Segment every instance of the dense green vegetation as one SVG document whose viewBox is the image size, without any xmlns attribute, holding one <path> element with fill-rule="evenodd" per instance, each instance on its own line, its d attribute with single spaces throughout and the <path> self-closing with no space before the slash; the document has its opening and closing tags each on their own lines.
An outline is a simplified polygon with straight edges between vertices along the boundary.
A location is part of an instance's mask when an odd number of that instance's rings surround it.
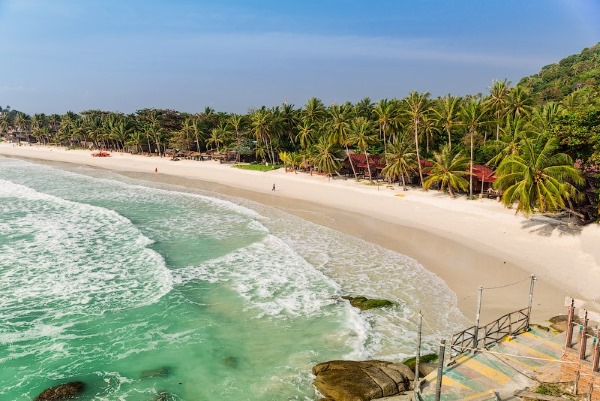
<svg viewBox="0 0 600 401">
<path fill-rule="evenodd" d="M 53 115 L 37 114 L 30 116 L 7 107 L 0 115 L 0 134 L 13 141 L 153 154 L 163 157 L 167 155 L 209 155 L 231 162 L 256 162 L 270 166 L 280 164 L 296 172 L 301 170 L 329 175 L 345 174 L 357 178 L 380 179 L 406 186 L 410 185 L 439 188 L 453 195 L 462 192 L 471 197 L 482 194 L 485 186 L 478 183 L 475 168 L 485 165 L 496 171 L 495 189 L 501 193 L 504 204 L 526 214 L 537 212 L 555 212 L 568 209 L 587 221 L 596 220 L 598 208 L 597 178 L 600 162 L 600 96 L 598 88 L 600 46 L 596 45 L 578 55 L 569 57 L 514 86 L 505 80 L 492 82 L 488 94 L 460 97 L 449 95 L 433 98 L 427 93 L 412 92 L 402 99 L 384 99 L 374 102 L 366 98 L 354 104 L 350 103 L 325 105 L 319 98 L 310 98 L 302 108 L 287 104 L 250 110 L 245 115 L 216 112 L 209 108 L 198 114 L 181 113 L 173 110 L 143 109 L 129 115 L 98 110 Z"/>
<path fill-rule="evenodd" d="M 600 43 L 585 49 L 579 54 L 569 56 L 563 59 L 558 63 L 544 66 L 539 73 L 522 79 L 518 84 L 530 90 L 533 97 L 540 102 L 555 101 L 563 101 L 578 90 L 586 87 L 597 88 L 600 84 Z"/>
</svg>

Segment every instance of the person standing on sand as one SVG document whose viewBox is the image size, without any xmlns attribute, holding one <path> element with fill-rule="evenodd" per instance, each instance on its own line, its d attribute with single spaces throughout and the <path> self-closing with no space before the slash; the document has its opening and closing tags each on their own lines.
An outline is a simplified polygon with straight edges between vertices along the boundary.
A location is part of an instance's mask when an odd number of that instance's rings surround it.
<svg viewBox="0 0 600 401">
<path fill-rule="evenodd" d="M 272 191 L 275 191 L 275 187 L 276 189 L 275 183 L 273 183 Z"/>
<path fill-rule="evenodd" d="M 158 171 L 157 167 L 155 167 L 154 172 L 156 175 Z"/>
</svg>

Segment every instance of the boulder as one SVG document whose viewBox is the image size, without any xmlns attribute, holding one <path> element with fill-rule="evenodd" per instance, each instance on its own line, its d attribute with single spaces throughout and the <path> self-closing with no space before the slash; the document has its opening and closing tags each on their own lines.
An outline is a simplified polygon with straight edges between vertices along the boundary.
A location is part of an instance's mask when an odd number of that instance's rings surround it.
<svg viewBox="0 0 600 401">
<path fill-rule="evenodd" d="M 414 374 L 407 366 L 384 361 L 373 360 L 369 361 L 345 361 L 338 360 L 321 363 L 313 367 L 312 371 L 315 376 L 315 385 L 318 391 L 330 400 L 337 401 L 364 401 L 397 395 L 411 389 L 414 382 Z"/>
<path fill-rule="evenodd" d="M 393 305 L 392 301 L 381 299 L 369 299 L 363 296 L 352 297 L 348 296 L 344 296 L 341 298 L 348 300 L 352 306 L 358 308 L 362 310 L 366 310 L 376 308 L 385 307 Z"/>
<path fill-rule="evenodd" d="M 85 383 L 78 381 L 72 382 L 61 384 L 45 390 L 36 397 L 33 401 L 59 401 L 73 399 L 85 390 Z"/>
<path fill-rule="evenodd" d="M 438 357 L 437 354 L 431 353 L 433 354 L 429 354 L 421 355 L 420 358 L 419 369 L 419 373 L 420 377 L 424 377 L 428 375 L 433 370 L 437 369 L 437 363 L 432 363 L 437 361 Z M 402 363 L 410 368 L 414 373 L 416 362 L 416 357 L 412 357 L 404 360 Z"/>
</svg>

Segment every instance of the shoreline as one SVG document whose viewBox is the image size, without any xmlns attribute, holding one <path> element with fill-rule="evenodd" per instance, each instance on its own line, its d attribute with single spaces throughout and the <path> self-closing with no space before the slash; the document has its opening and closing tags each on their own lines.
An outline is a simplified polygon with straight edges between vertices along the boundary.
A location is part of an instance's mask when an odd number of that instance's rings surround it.
<svg viewBox="0 0 600 401">
<path fill-rule="evenodd" d="M 90 151 L 38 146 L 16 146 L 0 142 L 0 155 L 67 163 L 111 170 L 139 179 L 192 187 L 252 201 L 279 209 L 307 220 L 354 236 L 415 259 L 428 270 L 439 276 L 457 296 L 459 308 L 467 318 L 474 320 L 479 286 L 504 288 L 484 290 L 482 312 L 482 324 L 528 305 L 529 275 L 536 274 L 532 316 L 533 322 L 542 322 L 555 315 L 566 313 L 563 304 L 565 295 L 588 300 L 597 299 L 600 289 L 595 288 L 600 278 L 600 229 L 596 224 L 581 228 L 558 225 L 542 219 L 525 219 L 490 199 L 471 201 L 451 198 L 435 191 L 424 192 L 414 188 L 405 192 L 398 186 L 374 185 L 339 179 L 331 180 L 322 176 L 286 172 L 282 169 L 266 172 L 232 169 L 231 165 L 208 161 L 172 160 L 165 158 L 115 153 L 105 158 L 90 157 Z M 277 190 L 271 191 L 274 182 Z"/>
</svg>

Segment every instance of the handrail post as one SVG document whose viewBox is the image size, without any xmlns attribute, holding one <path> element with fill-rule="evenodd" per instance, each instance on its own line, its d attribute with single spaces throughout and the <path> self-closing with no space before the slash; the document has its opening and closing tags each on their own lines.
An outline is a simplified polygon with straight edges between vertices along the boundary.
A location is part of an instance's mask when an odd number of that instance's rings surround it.
<svg viewBox="0 0 600 401">
<path fill-rule="evenodd" d="M 579 343 L 580 351 L 579 356 L 580 360 L 585 360 L 586 349 L 587 343 L 587 329 L 589 320 L 588 319 L 588 312 L 589 311 L 585 310 L 584 321 L 583 319 L 583 324 L 580 328 L 582 329 L 580 333 Z"/>
<path fill-rule="evenodd" d="M 476 322 L 474 331 L 473 342 L 473 348 L 476 350 L 478 347 L 478 335 L 480 320 L 481 304 L 482 300 L 482 296 L 483 286 L 479 286 L 478 296 L 477 309 L 476 318 Z"/>
<path fill-rule="evenodd" d="M 420 390 L 419 385 L 419 367 L 420 355 L 422 336 L 422 315 L 420 310 L 419 313 L 418 333 L 417 344 L 417 349 L 415 363 L 415 371 L 414 388 L 415 400 L 419 399 L 418 398 L 418 394 Z"/>
<path fill-rule="evenodd" d="M 593 372 L 597 372 L 598 370 L 600 359 L 600 343 L 599 330 L 597 326 L 593 343 L 594 347 L 593 355 L 592 370 Z"/>
<path fill-rule="evenodd" d="M 565 343 L 565 348 L 571 348 L 572 346 L 573 328 L 574 330 L 573 324 L 575 307 L 574 306 L 574 300 L 575 299 L 571 298 L 571 303 L 569 307 L 568 306 L 567 328 L 566 338 Z"/>
<path fill-rule="evenodd" d="M 534 287 L 536 279 L 536 276 L 532 274 L 531 277 L 530 287 L 529 294 L 528 309 L 527 316 L 526 327 L 525 331 L 528 331 L 530 326 L 530 320 L 532 307 L 533 295 Z"/>
<path fill-rule="evenodd" d="M 440 401 L 441 397 L 441 392 L 443 372 L 444 363 L 445 349 L 446 340 L 442 339 L 440 343 L 439 353 L 438 358 L 438 364 L 437 377 L 435 397 L 435 401 Z"/>
</svg>

